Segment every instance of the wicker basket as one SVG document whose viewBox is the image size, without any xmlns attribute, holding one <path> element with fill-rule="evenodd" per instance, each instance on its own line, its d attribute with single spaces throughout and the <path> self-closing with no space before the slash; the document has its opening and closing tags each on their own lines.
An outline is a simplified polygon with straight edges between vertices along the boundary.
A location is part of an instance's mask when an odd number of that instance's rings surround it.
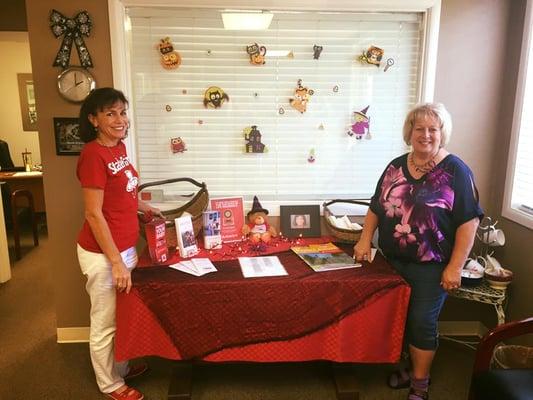
<svg viewBox="0 0 533 400">
<path fill-rule="evenodd" d="M 362 233 L 362 229 L 357 230 L 353 230 L 340 228 L 332 224 L 329 219 L 330 216 L 334 215 L 329 208 L 332 204 L 337 203 L 346 203 L 362 205 L 368 206 L 370 205 L 368 201 L 358 200 L 348 200 L 336 199 L 323 203 L 323 213 L 326 226 L 332 235 L 338 239 L 338 241 L 346 243 L 356 243 L 359 239 Z"/>
<path fill-rule="evenodd" d="M 175 178 L 161 181 L 152 182 L 140 185 L 138 191 L 140 192 L 148 187 L 157 186 L 179 182 L 188 182 L 199 188 L 198 192 L 193 195 L 191 193 L 192 198 L 185 204 L 177 208 L 169 210 L 161 211 L 166 220 L 166 237 L 168 246 L 177 246 L 177 240 L 174 219 L 181 216 L 185 212 L 190 213 L 196 237 L 201 233 L 203 222 L 203 212 L 207 209 L 209 198 L 207 187 L 205 183 L 200 183 L 191 178 Z M 139 214 L 140 230 L 142 237 L 146 239 L 145 234 L 145 223 Z"/>
</svg>

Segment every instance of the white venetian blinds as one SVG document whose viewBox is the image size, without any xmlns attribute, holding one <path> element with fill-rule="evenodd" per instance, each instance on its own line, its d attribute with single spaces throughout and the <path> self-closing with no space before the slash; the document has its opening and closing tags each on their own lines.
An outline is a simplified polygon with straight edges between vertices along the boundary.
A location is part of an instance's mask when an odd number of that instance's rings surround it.
<svg viewBox="0 0 533 400">
<path fill-rule="evenodd" d="M 337 198 L 360 198 L 370 196 L 386 163 L 406 150 L 401 133 L 404 115 L 417 102 L 423 38 L 422 15 L 415 13 L 360 13 L 276 12 L 270 28 L 264 31 L 224 31 L 220 12 L 215 10 L 151 9 L 132 8 L 127 11 L 131 22 L 130 53 L 133 88 L 131 106 L 134 112 L 138 168 L 143 182 L 186 176 L 206 182 L 211 196 L 241 195 L 248 199 L 257 194 L 262 201 L 308 201 Z M 368 107 L 371 138 L 358 140 L 347 135 L 353 112 Z M 181 66 L 174 70 L 166 70 L 161 66 L 157 43 L 168 36 L 182 59 Z M 244 128 L 256 125 L 268 150 L 261 154 L 245 154 Z M 301 114 L 289 104 L 300 78 L 303 85 L 314 91 L 305 113 Z M 230 100 L 217 109 L 206 109 L 203 104 L 204 91 L 211 86 L 218 86 L 228 94 Z M 385 50 L 381 67 L 360 63 L 356 58 L 372 44 Z M 263 66 L 250 65 L 246 47 L 254 43 L 267 47 L 266 62 Z M 175 155 L 169 150 L 172 137 L 182 137 L 188 150 Z M 314 44 L 324 47 L 318 61 L 312 57 Z M 291 52 L 293 56 L 272 56 L 272 51 Z M 385 60 L 394 59 L 394 65 L 384 72 Z M 314 151 L 315 162 L 310 163 L 307 158 Z"/>
</svg>

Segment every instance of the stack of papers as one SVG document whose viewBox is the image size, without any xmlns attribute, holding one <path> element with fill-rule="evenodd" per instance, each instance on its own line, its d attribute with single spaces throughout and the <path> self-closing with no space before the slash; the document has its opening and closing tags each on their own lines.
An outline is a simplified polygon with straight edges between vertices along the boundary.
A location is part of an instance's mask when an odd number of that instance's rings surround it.
<svg viewBox="0 0 533 400">
<path fill-rule="evenodd" d="M 201 276 L 211 272 L 216 272 L 217 270 L 216 268 L 208 258 L 196 258 L 189 260 L 180 262 L 175 264 L 169 265 L 169 267 L 195 276 Z"/>
<path fill-rule="evenodd" d="M 238 257 L 243 275 L 245 278 L 254 277 L 277 276 L 288 275 L 285 269 L 277 256 L 267 256 L 263 257 Z"/>
</svg>

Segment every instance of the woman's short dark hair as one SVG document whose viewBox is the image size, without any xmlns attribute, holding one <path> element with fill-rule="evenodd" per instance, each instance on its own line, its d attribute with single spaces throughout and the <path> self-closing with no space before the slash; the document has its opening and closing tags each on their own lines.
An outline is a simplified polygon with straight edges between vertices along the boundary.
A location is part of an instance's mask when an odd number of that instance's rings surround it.
<svg viewBox="0 0 533 400">
<path fill-rule="evenodd" d="M 120 91 L 110 87 L 93 89 L 81 105 L 79 117 L 79 134 L 82 141 L 86 143 L 96 139 L 96 130 L 89 120 L 89 115 L 97 116 L 96 115 L 98 111 L 103 111 L 104 107 L 112 107 L 115 103 L 120 102 L 127 106 L 128 102 L 124 94 Z"/>
</svg>

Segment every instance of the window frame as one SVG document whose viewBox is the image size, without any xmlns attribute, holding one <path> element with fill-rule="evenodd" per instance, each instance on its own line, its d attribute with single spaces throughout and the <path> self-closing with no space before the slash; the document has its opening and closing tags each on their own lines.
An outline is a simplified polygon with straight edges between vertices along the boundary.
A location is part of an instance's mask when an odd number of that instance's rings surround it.
<svg viewBox="0 0 533 400">
<path fill-rule="evenodd" d="M 504 197 L 502 207 L 502 215 L 507 218 L 528 228 L 533 230 L 533 215 L 525 212 L 513 206 L 512 201 L 512 196 L 515 174 L 522 115 L 525 94 L 528 64 L 533 62 L 533 54 L 530 54 L 530 49 L 533 33 L 533 0 L 527 0 L 526 11 L 525 15 L 521 50 L 514 108 L 510 142 L 509 147 L 505 185 Z"/>
</svg>

